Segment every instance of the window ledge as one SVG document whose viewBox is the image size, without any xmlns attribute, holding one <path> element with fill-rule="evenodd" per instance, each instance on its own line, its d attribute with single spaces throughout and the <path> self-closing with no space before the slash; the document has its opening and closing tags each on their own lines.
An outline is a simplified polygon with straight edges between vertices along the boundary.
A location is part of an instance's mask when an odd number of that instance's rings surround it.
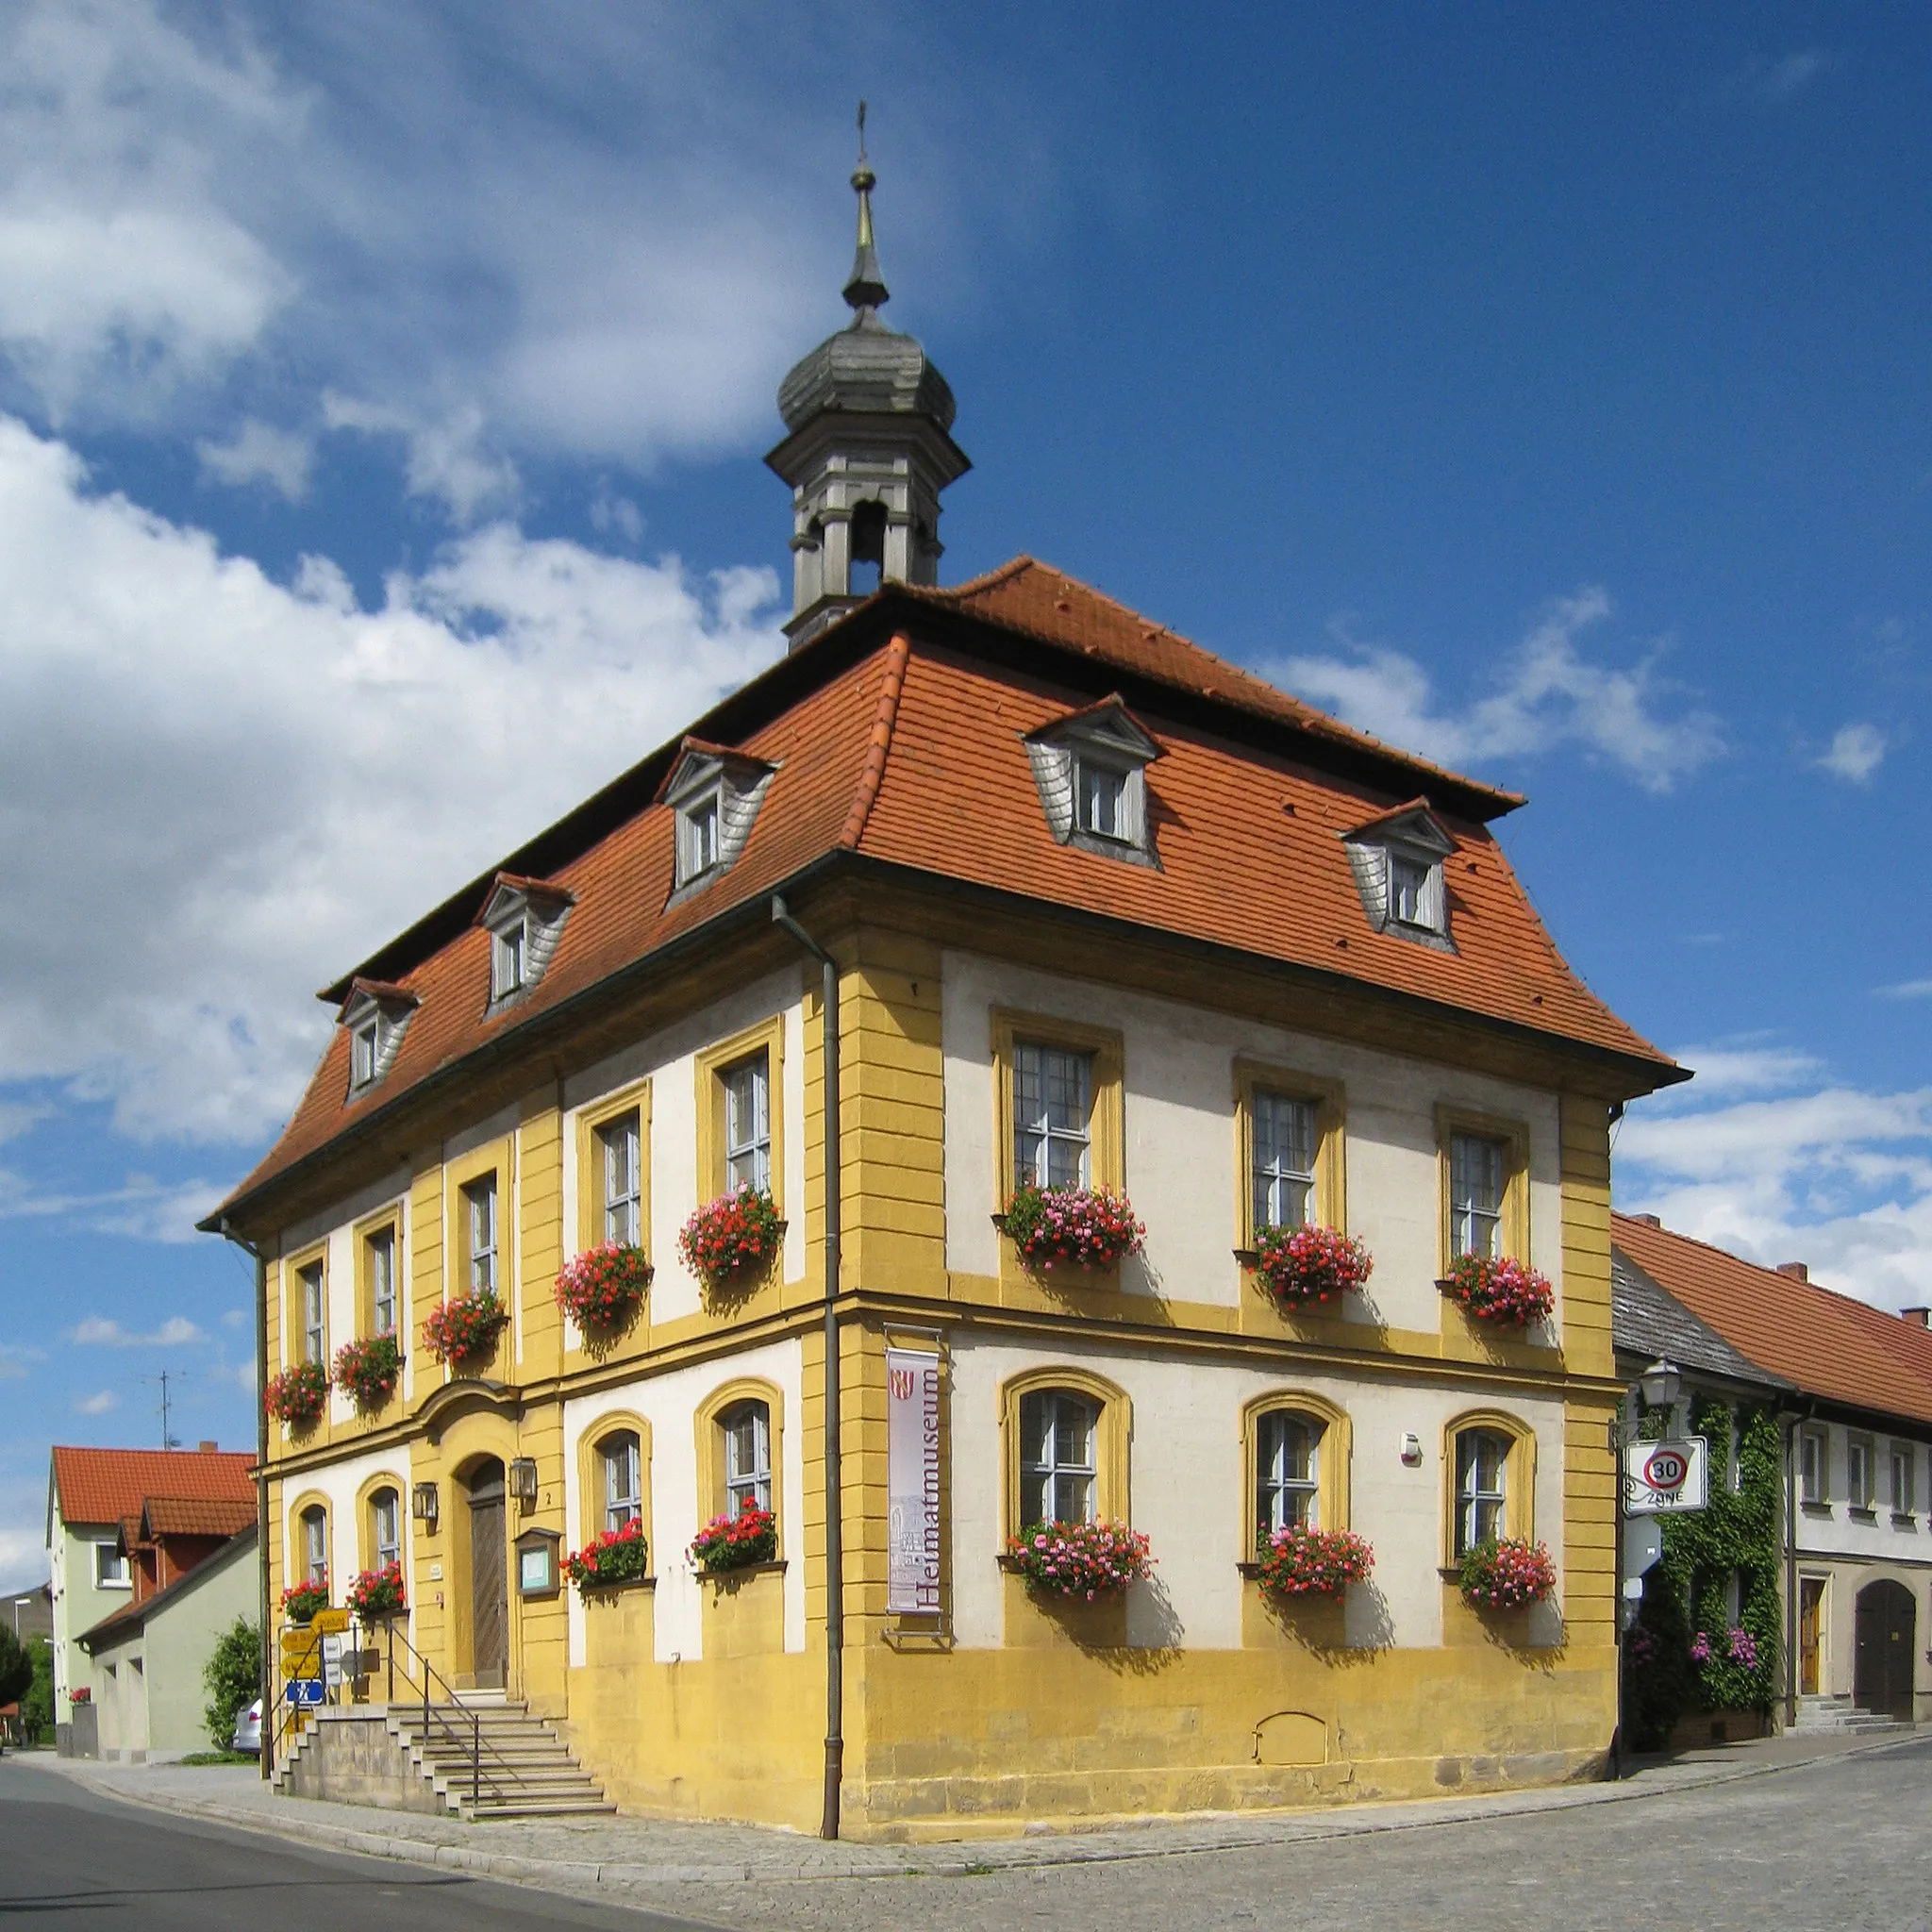
<svg viewBox="0 0 1932 1932">
<path fill-rule="evenodd" d="M 1849 1506 L 1848 1516 L 1855 1521 L 1869 1523 L 1875 1523 L 1877 1513 L 1874 1507 L 1867 1506 Z"/>
<path fill-rule="evenodd" d="M 766 1562 L 736 1566 L 720 1570 L 698 1568 L 693 1573 L 699 1581 L 719 1584 L 730 1584 L 736 1581 L 766 1574 L 781 1574 L 788 1568 L 788 1559 L 776 1558 Z"/>
<path fill-rule="evenodd" d="M 1916 1530 L 1918 1525 L 1915 1515 L 1910 1512 L 1892 1511 L 1890 1518 L 1890 1524 L 1894 1529 L 1907 1530 Z"/>
<path fill-rule="evenodd" d="M 1801 1499 L 1800 1507 L 1805 1514 L 1813 1518 L 1829 1519 L 1833 1513 L 1833 1505 L 1828 1501 Z"/>
<path fill-rule="evenodd" d="M 634 1591 L 654 1591 L 658 1578 L 654 1574 L 598 1582 L 579 1587 L 580 1592 L 586 1601 Z"/>
</svg>

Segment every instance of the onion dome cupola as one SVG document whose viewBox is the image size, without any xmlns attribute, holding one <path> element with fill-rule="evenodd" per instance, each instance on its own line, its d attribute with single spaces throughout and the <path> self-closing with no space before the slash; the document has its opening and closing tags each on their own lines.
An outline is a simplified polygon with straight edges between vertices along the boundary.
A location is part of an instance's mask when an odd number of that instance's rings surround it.
<svg viewBox="0 0 1932 1932">
<path fill-rule="evenodd" d="M 940 492 L 971 466 L 949 434 L 957 408 L 949 386 L 916 339 L 887 327 L 877 312 L 889 298 L 876 256 L 870 195 L 876 180 L 866 160 L 861 102 L 858 164 L 850 180 L 858 199 L 857 253 L 843 294 L 854 319 L 803 358 L 781 382 L 777 402 L 789 434 L 765 460 L 793 490 L 794 608 L 786 629 L 794 648 L 826 627 L 885 580 L 929 586 L 938 582 Z"/>
</svg>

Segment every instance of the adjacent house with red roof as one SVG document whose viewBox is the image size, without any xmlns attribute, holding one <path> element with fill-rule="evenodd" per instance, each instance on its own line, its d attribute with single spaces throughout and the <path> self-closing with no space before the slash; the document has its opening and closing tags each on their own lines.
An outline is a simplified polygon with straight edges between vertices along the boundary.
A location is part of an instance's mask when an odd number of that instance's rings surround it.
<svg viewBox="0 0 1932 1932">
<path fill-rule="evenodd" d="M 1033 558 L 949 590 L 937 585 L 939 492 L 962 470 L 949 391 L 917 342 L 886 327 L 867 212 L 843 329 L 787 377 L 774 468 L 792 486 L 795 604 L 790 655 L 326 989 L 341 1023 L 282 1137 L 208 1224 L 262 1256 L 274 1420 L 267 1457 L 272 1587 L 399 1568 L 409 1643 L 458 1690 L 501 1687 L 558 1728 L 622 1805 L 873 1835 L 951 1836 L 1016 1823 L 1562 1779 L 1600 1759 L 1616 1717 L 1608 1128 L 1624 1101 L 1687 1075 L 1592 993 L 1550 941 L 1494 832 L 1523 799 L 1378 743 Z M 1544 1548 L 1543 1594 L 1519 1608 L 1472 1607 L 1460 1566 L 1500 1537 Z M 1057 1592 L 1034 1536 L 1152 1549 L 1147 1574 Z M 1373 1547 L 1332 1596 L 1278 1588 L 1278 1562 L 1350 1533 Z M 558 1559 L 613 1533 L 636 1552 L 623 1588 L 572 1587 Z M 1457 1273 L 1521 1291 L 1520 1322 L 1484 1321 L 1441 1286 Z M 622 1277 L 600 1314 L 574 1295 Z"/>
<path fill-rule="evenodd" d="M 1662 1227 L 1654 1218 L 1616 1215 L 1611 1224 L 1615 1248 L 1755 1365 L 1789 1384 L 1785 1624 L 1794 1640 L 1787 1646 L 1786 1720 L 1816 1724 L 1856 1709 L 1918 1722 L 1932 1716 L 1932 1659 L 1925 1655 L 1932 1627 L 1932 1337 L 1924 1308 L 1895 1316 L 1810 1282 L 1803 1262 L 1769 1269 Z"/>
<path fill-rule="evenodd" d="M 92 1674 L 75 1641 L 107 1618 L 166 1589 L 224 1547 L 242 1529 L 255 1523 L 258 1505 L 252 1455 L 223 1451 L 208 1441 L 192 1452 L 58 1446 L 51 1451 L 46 1522 L 52 1589 L 54 1683 L 58 1736 L 64 1728 L 75 1690 L 92 1691 Z"/>
</svg>

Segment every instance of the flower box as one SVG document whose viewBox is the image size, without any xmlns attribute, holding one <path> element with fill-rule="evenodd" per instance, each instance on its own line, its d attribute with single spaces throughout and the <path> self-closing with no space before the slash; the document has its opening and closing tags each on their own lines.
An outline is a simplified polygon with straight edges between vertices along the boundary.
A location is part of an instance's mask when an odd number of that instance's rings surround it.
<svg viewBox="0 0 1932 1932">
<path fill-rule="evenodd" d="M 564 1574 L 586 1596 L 593 1591 L 641 1579 L 647 1575 L 648 1549 L 641 1520 L 634 1519 L 617 1529 L 606 1531 L 580 1550 L 565 1557 L 561 1566 Z"/>
<path fill-rule="evenodd" d="M 1108 1188 L 1041 1188 L 1030 1183 L 1017 1190 L 998 1223 L 1027 1269 L 1050 1273 L 1057 1265 L 1106 1269 L 1142 1250 L 1146 1231 L 1124 1194 Z"/>
<path fill-rule="evenodd" d="M 379 1569 L 359 1573 L 345 1593 L 345 1607 L 361 1622 L 370 1622 L 398 1614 L 408 1608 L 401 1562 L 393 1562 Z"/>
<path fill-rule="evenodd" d="M 1472 1319 L 1499 1325 L 1525 1326 L 1551 1314 L 1555 1307 L 1555 1294 L 1547 1278 L 1525 1264 L 1509 1257 L 1494 1258 L 1465 1255 L 1457 1258 L 1450 1275 L 1437 1284 L 1444 1295 L 1463 1308 Z"/>
<path fill-rule="evenodd" d="M 678 1237 L 679 1254 L 689 1268 L 709 1293 L 746 1284 L 768 1265 L 781 1247 L 787 1224 L 778 1214 L 770 1192 L 745 1185 L 699 1208 L 686 1223 Z"/>
<path fill-rule="evenodd" d="M 1342 1597 L 1349 1584 L 1366 1580 L 1374 1567 L 1374 1551 L 1366 1540 L 1352 1532 L 1294 1525 L 1274 1532 L 1256 1567 L 1256 1576 L 1263 1591 L 1275 1598 Z"/>
<path fill-rule="evenodd" d="M 722 1514 L 704 1525 L 686 1552 L 691 1562 L 702 1574 L 716 1575 L 774 1561 L 776 1552 L 775 1518 L 771 1510 L 750 1506 L 735 1516 Z"/>
<path fill-rule="evenodd" d="M 492 1291 L 485 1290 L 456 1297 L 439 1304 L 423 1324 L 424 1345 L 438 1361 L 457 1370 L 489 1357 L 503 1328 L 508 1324 L 508 1314 Z"/>
<path fill-rule="evenodd" d="M 71 1706 L 91 1704 L 91 1687 L 80 1687 L 70 1690 L 69 1696 Z"/>
<path fill-rule="evenodd" d="M 1488 1541 L 1468 1551 L 1459 1561 L 1458 1583 L 1465 1601 L 1479 1610 L 1526 1608 L 1553 1595 L 1557 1585 L 1555 1565 L 1544 1543 L 1507 1538 Z"/>
<path fill-rule="evenodd" d="M 368 1413 L 380 1409 L 395 1390 L 404 1359 L 397 1338 L 391 1333 L 342 1343 L 333 1361 L 333 1381 L 350 1394 L 359 1413 Z"/>
<path fill-rule="evenodd" d="M 324 1414 L 329 1385 L 327 1372 L 319 1361 L 302 1361 L 272 1377 L 263 1393 L 264 1407 L 268 1414 L 297 1429 L 313 1424 Z"/>
<path fill-rule="evenodd" d="M 326 1574 L 320 1578 L 305 1580 L 285 1588 L 279 1600 L 279 1606 L 285 1621 L 293 1625 L 306 1626 L 316 1613 L 328 1607 L 329 1594 Z"/>
<path fill-rule="evenodd" d="M 1092 1601 L 1124 1591 L 1128 1585 L 1146 1576 L 1153 1565 L 1148 1536 L 1119 1524 L 1056 1521 L 1031 1524 L 1008 1539 L 1007 1555 L 1011 1567 L 1025 1577 L 1029 1591 L 1042 1596 Z"/>
<path fill-rule="evenodd" d="M 608 1242 L 579 1252 L 557 1276 L 554 1291 L 557 1305 L 585 1333 L 611 1334 L 626 1325 L 636 1315 L 654 1274 L 653 1267 L 641 1247 L 630 1243 Z"/>
<path fill-rule="evenodd" d="M 1324 1303 L 1363 1288 L 1373 1270 L 1373 1259 L 1364 1243 L 1335 1229 L 1315 1225 L 1290 1228 L 1271 1224 L 1257 1230 L 1254 1249 L 1238 1251 L 1238 1258 L 1253 1270 L 1258 1282 L 1280 1307 L 1294 1307 Z"/>
</svg>

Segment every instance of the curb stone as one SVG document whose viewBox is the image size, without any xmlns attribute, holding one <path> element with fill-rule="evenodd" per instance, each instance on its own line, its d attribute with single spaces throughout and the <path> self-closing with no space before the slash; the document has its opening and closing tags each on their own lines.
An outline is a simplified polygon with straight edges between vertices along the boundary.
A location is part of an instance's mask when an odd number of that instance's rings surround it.
<svg viewBox="0 0 1932 1932">
<path fill-rule="evenodd" d="M 1900 1749 L 1924 1738 L 1909 1732 L 1824 1755 L 1780 1762 L 1712 1764 L 1696 1774 L 1649 1785 L 1629 1780 L 1455 1800 L 1409 1801 L 1397 1817 L 1305 1812 L 1279 1816 L 1274 1829 L 1250 1829 L 1191 1843 L 1129 1843 L 1110 1833 L 1107 1843 L 1057 1843 L 1040 1835 L 941 1848 L 866 1847 L 899 1855 L 900 1863 L 856 1864 L 844 1869 L 784 1870 L 741 1861 L 693 1864 L 544 1858 L 483 1850 L 193 1799 L 97 1781 L 81 1771 L 61 1773 L 100 1794 L 152 1809 L 280 1840 L 532 1886 L 606 1890 L 669 1886 L 955 1877 L 1210 1854 L 1402 1831 L 1442 1828 L 1497 1818 L 1575 1809 L 1597 1804 L 1653 1800 Z"/>
</svg>

